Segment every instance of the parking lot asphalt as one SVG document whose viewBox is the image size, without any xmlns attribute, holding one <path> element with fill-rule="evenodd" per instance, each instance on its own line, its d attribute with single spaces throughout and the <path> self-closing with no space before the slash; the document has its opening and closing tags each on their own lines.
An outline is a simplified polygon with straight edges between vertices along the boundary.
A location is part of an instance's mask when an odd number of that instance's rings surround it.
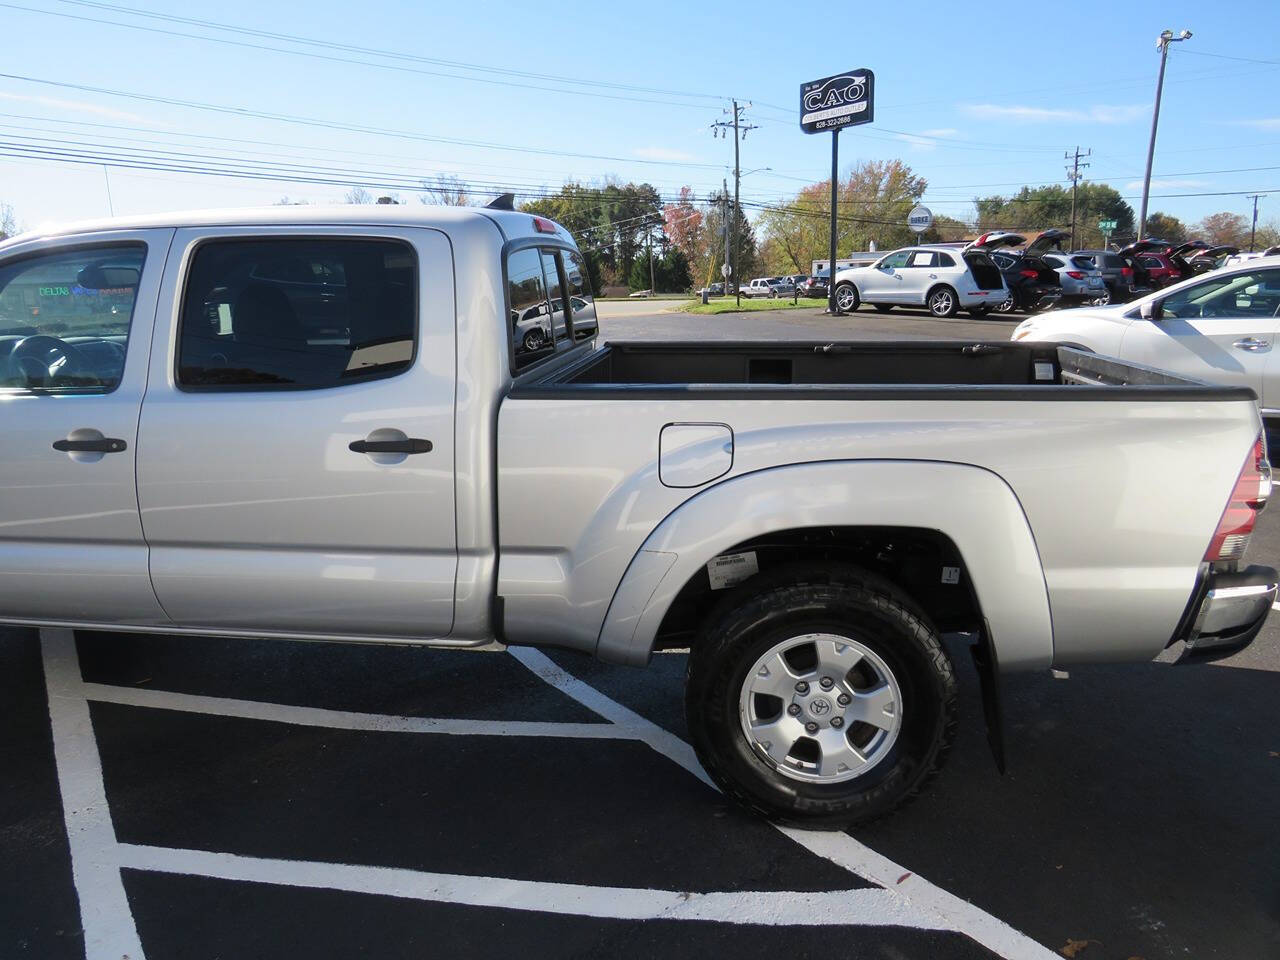
<svg viewBox="0 0 1280 960">
<path fill-rule="evenodd" d="M 961 731 L 948 765 L 926 794 L 890 818 L 844 835 L 781 830 L 738 811 L 705 782 L 687 747 L 681 707 L 684 655 L 660 654 L 648 670 L 614 667 L 562 652 L 477 652 L 19 629 L 0 630 L 0 863 L 0 957 L 67 958 L 445 957 L 914 957 L 1259 958 L 1280 956 L 1280 619 L 1246 651 L 1218 664 L 1153 663 L 1073 669 L 1068 680 L 1035 673 L 1005 681 L 1009 771 L 1000 777 L 987 750 L 973 670 L 960 637 L 949 641 L 962 683 Z M 1263 513 L 1249 559 L 1280 566 L 1280 508 Z M 926 335 L 939 321 L 868 313 L 859 337 L 894 323 Z M 752 331 L 798 322 L 792 315 L 747 314 Z M 626 319 L 661 337 L 669 315 Z M 606 312 L 604 335 L 622 335 Z"/>
<path fill-rule="evenodd" d="M 597 308 L 602 337 L 617 340 L 653 338 L 682 340 L 791 339 L 935 339 L 1006 340 L 1025 315 L 1014 313 L 974 318 L 962 313 L 947 319 L 936 319 L 924 309 L 898 307 L 883 313 L 865 305 L 853 313 L 835 317 L 825 314 L 825 303 L 813 300 L 809 307 L 711 315 L 691 315 L 677 310 L 678 304 L 652 303 L 647 311 L 635 303 L 602 302 Z"/>
</svg>

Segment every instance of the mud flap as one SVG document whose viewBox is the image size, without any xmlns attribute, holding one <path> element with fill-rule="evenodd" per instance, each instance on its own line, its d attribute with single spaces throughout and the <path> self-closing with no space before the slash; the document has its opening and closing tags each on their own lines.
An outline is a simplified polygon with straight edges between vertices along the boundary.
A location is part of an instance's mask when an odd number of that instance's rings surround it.
<svg viewBox="0 0 1280 960">
<path fill-rule="evenodd" d="M 990 640 L 989 628 L 985 621 L 975 643 L 969 647 L 979 677 L 984 717 L 987 729 L 987 737 L 998 771 L 1003 775 L 1006 771 L 1005 744 L 998 661 L 994 646 Z"/>
</svg>

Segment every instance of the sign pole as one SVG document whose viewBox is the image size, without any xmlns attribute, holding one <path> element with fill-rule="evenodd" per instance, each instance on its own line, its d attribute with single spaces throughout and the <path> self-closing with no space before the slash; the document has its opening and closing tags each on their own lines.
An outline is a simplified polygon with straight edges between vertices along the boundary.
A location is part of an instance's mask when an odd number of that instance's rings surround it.
<svg viewBox="0 0 1280 960">
<path fill-rule="evenodd" d="M 839 309 L 836 302 L 835 287 L 837 246 L 838 174 L 838 141 L 839 127 L 831 130 L 832 142 L 831 190 L 831 210 L 829 256 L 829 301 L 828 312 L 832 315 L 839 315 Z"/>
<path fill-rule="evenodd" d="M 831 151 L 831 211 L 828 277 L 828 314 L 839 315 L 835 291 L 838 250 L 838 134 L 842 127 L 872 122 L 874 115 L 874 74 L 869 70 L 861 69 L 802 84 L 800 90 L 800 128 L 806 134 L 830 132 L 832 136 Z"/>
</svg>

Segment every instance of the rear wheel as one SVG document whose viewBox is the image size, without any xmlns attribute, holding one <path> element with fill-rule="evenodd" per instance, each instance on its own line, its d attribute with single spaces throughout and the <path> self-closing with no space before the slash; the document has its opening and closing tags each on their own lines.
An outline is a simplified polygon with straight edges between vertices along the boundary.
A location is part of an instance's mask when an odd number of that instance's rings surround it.
<svg viewBox="0 0 1280 960">
<path fill-rule="evenodd" d="M 1001 313 L 1009 313 L 1014 311 L 1017 306 L 1016 298 L 1011 294 L 995 308 Z"/>
<path fill-rule="evenodd" d="M 856 310 L 861 302 L 857 291 L 853 284 L 848 282 L 838 283 L 835 289 L 835 302 L 838 310 L 842 312 L 852 312 Z"/>
<path fill-rule="evenodd" d="M 886 313 L 892 310 L 893 304 L 875 304 L 874 307 L 875 310 L 882 313 Z"/>
<path fill-rule="evenodd" d="M 546 342 L 546 336 L 544 332 L 541 328 L 534 328 L 525 334 L 523 341 L 525 351 L 530 352 L 536 352 L 542 349 Z"/>
<path fill-rule="evenodd" d="M 950 286 L 940 286 L 931 291 L 927 300 L 928 309 L 935 317 L 946 318 L 954 316 L 958 309 L 958 298 L 956 293 Z"/>
<path fill-rule="evenodd" d="M 884 815 L 915 795 L 942 765 L 956 727 L 956 686 L 953 668 L 936 632 L 912 602 L 889 582 L 855 567 L 798 565 L 746 582 L 716 608 L 693 646 L 689 660 L 686 708 L 692 742 L 703 766 L 728 796 L 770 817 L 803 826 L 840 829 Z"/>
</svg>

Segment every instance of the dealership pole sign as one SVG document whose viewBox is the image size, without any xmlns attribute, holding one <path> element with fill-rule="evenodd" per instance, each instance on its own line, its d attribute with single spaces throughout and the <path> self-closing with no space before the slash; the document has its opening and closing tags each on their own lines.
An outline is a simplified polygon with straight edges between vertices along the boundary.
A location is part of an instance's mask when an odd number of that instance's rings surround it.
<svg viewBox="0 0 1280 960">
<path fill-rule="evenodd" d="M 872 122 L 874 115 L 874 73 L 866 69 L 858 69 L 802 84 L 800 90 L 800 125 L 803 132 L 809 134 L 830 132 L 832 136 L 831 211 L 828 293 L 830 314 L 838 313 L 835 291 L 835 268 L 837 256 L 838 144 L 838 132 L 845 127 Z"/>
<path fill-rule="evenodd" d="M 803 84 L 801 88 L 801 129 L 806 133 L 818 133 L 836 130 L 849 126 L 872 122 L 874 114 L 874 74 L 869 70 L 855 70 Z"/>
</svg>

